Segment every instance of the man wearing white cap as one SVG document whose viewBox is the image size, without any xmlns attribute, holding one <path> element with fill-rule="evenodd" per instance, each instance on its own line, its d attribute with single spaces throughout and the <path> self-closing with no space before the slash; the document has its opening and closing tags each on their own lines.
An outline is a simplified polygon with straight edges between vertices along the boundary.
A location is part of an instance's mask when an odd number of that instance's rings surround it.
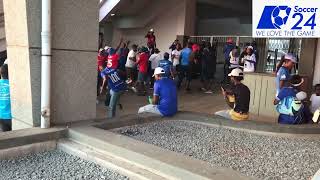
<svg viewBox="0 0 320 180">
<path fill-rule="evenodd" d="M 156 81 L 154 84 L 154 92 L 152 102 L 152 104 L 144 106 L 139 109 L 138 114 L 146 113 L 150 113 L 162 116 L 172 116 L 176 114 L 177 112 L 177 92 L 176 85 L 172 79 L 165 76 L 166 73 L 164 69 L 158 66 L 155 70 L 153 77 L 154 77 Z"/>
<path fill-rule="evenodd" d="M 277 71 L 276 84 L 276 88 L 277 92 L 276 95 L 278 95 L 280 91 L 284 86 L 286 81 L 289 81 L 291 78 L 290 72 L 294 67 L 297 62 L 297 58 L 292 54 L 289 53 L 284 56 L 278 66 Z"/>
<path fill-rule="evenodd" d="M 222 88 L 222 93 L 228 104 L 232 110 L 226 110 L 217 112 L 214 114 L 220 116 L 237 121 L 239 121 L 248 120 L 249 116 L 250 93 L 250 91 L 248 87 L 241 83 L 243 79 L 243 71 L 238 68 L 233 70 L 232 71 L 228 76 L 229 76 L 233 85 L 234 86 L 230 89 L 226 89 Z"/>
<path fill-rule="evenodd" d="M 242 60 L 242 63 L 244 63 L 244 67 L 243 71 L 246 72 L 255 72 L 256 62 L 256 57 L 254 53 L 254 48 L 252 46 L 248 46 L 246 50 L 246 54 Z"/>
</svg>

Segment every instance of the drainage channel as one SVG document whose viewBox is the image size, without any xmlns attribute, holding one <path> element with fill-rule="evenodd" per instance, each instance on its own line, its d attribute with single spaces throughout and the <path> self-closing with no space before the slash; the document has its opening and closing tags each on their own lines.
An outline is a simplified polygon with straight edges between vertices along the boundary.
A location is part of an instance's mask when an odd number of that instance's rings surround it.
<svg viewBox="0 0 320 180">
<path fill-rule="evenodd" d="M 174 121 L 162 121 L 117 128 L 110 131 L 150 144 L 194 158 L 207 162 L 214 166 L 230 168 L 249 176 L 264 179 L 288 179 L 292 180 L 299 179 L 309 179 L 316 173 L 320 166 L 320 154 L 317 152 L 320 147 L 320 141 L 316 139 L 304 139 L 261 135 L 248 132 L 234 130 L 221 127 L 215 127 L 190 121 L 176 120 Z"/>
</svg>

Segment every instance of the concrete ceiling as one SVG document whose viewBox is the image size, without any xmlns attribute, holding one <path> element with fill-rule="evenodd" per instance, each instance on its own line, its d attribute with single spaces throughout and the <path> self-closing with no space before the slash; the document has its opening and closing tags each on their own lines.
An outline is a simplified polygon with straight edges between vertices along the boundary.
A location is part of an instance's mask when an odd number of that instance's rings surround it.
<svg viewBox="0 0 320 180">
<path fill-rule="evenodd" d="M 223 17 L 231 15 L 232 16 L 250 16 L 252 7 L 251 0 L 197 0 L 198 5 L 197 9 L 197 13 L 199 18 L 210 18 L 220 16 L 222 15 Z M 112 13 L 116 14 L 117 17 L 131 16 L 135 16 L 144 11 L 146 7 L 150 6 L 150 4 L 155 3 L 160 0 L 121 0 L 120 2 L 114 10 L 112 10 Z"/>
</svg>

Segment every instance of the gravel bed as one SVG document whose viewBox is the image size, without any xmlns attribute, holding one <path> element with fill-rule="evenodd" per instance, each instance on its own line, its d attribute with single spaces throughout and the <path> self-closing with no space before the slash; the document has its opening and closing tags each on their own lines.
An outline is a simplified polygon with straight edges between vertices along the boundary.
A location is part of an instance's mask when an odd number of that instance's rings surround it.
<svg viewBox="0 0 320 180">
<path fill-rule="evenodd" d="M 105 169 L 93 163 L 86 161 L 74 156 L 72 156 L 61 151 L 55 150 L 56 151 L 45 152 L 27 156 L 16 159 L 10 160 L 4 160 L 0 161 L 0 179 L 3 180 L 50 180 L 55 180 L 59 179 L 64 180 L 89 180 L 93 179 L 106 180 L 125 180 L 130 179 L 112 171 Z"/>
<path fill-rule="evenodd" d="M 122 134 L 133 138 L 142 141 L 193 157 L 202 160 L 209 162 L 213 167 L 216 166 L 231 168 L 244 174 L 253 177 L 261 179 L 275 180 L 282 179 L 295 180 L 308 179 L 314 175 L 320 167 L 320 142 L 315 140 L 294 139 L 279 137 L 264 136 L 233 130 L 222 128 L 216 128 L 196 123 L 184 121 L 164 121 L 159 122 L 120 128 L 111 131 Z"/>
</svg>

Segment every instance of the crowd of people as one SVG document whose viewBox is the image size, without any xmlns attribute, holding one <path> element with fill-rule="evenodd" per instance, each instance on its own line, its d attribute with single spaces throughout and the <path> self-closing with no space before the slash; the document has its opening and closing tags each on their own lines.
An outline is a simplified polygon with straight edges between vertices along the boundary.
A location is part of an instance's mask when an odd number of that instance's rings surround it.
<svg viewBox="0 0 320 180">
<path fill-rule="evenodd" d="M 146 96 L 148 89 L 153 90 L 153 97 L 149 97 L 150 104 L 139 109 L 138 113 L 151 113 L 163 116 L 173 116 L 177 111 L 177 91 L 183 88 L 188 92 L 191 91 L 191 83 L 195 76 L 199 76 L 201 80 L 202 84 L 200 88 L 204 93 L 213 94 L 212 88 L 215 78 L 217 59 L 217 41 L 212 43 L 205 41 L 198 43 L 187 42 L 185 46 L 176 39 L 168 48 L 168 52 L 161 53 L 157 46 L 156 37 L 152 28 L 145 37 L 147 40 L 146 46 L 139 47 L 133 44 L 129 50 L 129 42 L 124 43 L 122 38 L 116 48 L 108 47 L 99 50 L 98 61 L 98 84 L 97 89 L 98 95 L 103 93 L 108 88 L 106 105 L 109 106 L 108 118 L 115 117 L 117 104 L 122 107 L 119 103 L 120 96 L 126 91 L 130 89 L 139 96 Z M 231 38 L 228 38 L 223 51 L 225 60 L 224 63 L 224 77 L 221 87 L 222 93 L 231 109 L 231 110 L 217 112 L 216 115 L 239 121 L 249 119 L 250 103 L 250 89 L 242 83 L 245 73 L 251 73 L 256 71 L 259 55 L 256 42 L 247 43 L 244 49 L 240 49 Z M 296 56 L 292 54 L 286 54 L 282 59 L 277 68 L 276 85 L 276 97 L 274 101 L 277 110 L 280 114 L 279 119 L 279 123 L 284 124 L 298 124 L 310 122 L 314 115 L 320 116 L 320 85 L 316 85 L 316 92 L 310 98 L 311 108 L 306 101 L 307 94 L 300 89 L 304 81 L 300 76 L 296 75 L 292 76 L 290 72 L 297 62 Z"/>
<path fill-rule="evenodd" d="M 177 111 L 177 95 L 176 91 L 180 89 L 185 85 L 185 90 L 190 93 L 192 79 L 199 74 L 201 79 L 202 85 L 200 89 L 209 94 L 213 93 L 211 89 L 215 75 L 217 54 L 215 45 L 204 41 L 200 44 L 188 42 L 184 49 L 179 40 L 175 40 L 168 48 L 168 52 L 161 53 L 156 44 L 156 37 L 152 28 L 145 37 L 147 40 L 147 46 L 143 46 L 139 47 L 134 43 L 129 50 L 130 42 L 124 42 L 122 38 L 116 48 L 107 46 L 103 49 L 99 49 L 98 57 L 97 95 L 103 94 L 104 90 L 108 89 L 107 93 L 106 104 L 109 108 L 108 118 L 114 117 L 116 108 L 119 103 L 120 96 L 127 90 L 131 90 L 139 96 L 146 96 L 149 89 L 154 91 L 153 97 L 151 101 L 151 105 L 141 108 L 138 112 L 148 112 L 158 106 L 161 114 L 165 116 L 172 115 Z M 168 109 L 164 110 L 165 106 Z M 163 71 L 165 73 L 159 73 Z"/>
</svg>

